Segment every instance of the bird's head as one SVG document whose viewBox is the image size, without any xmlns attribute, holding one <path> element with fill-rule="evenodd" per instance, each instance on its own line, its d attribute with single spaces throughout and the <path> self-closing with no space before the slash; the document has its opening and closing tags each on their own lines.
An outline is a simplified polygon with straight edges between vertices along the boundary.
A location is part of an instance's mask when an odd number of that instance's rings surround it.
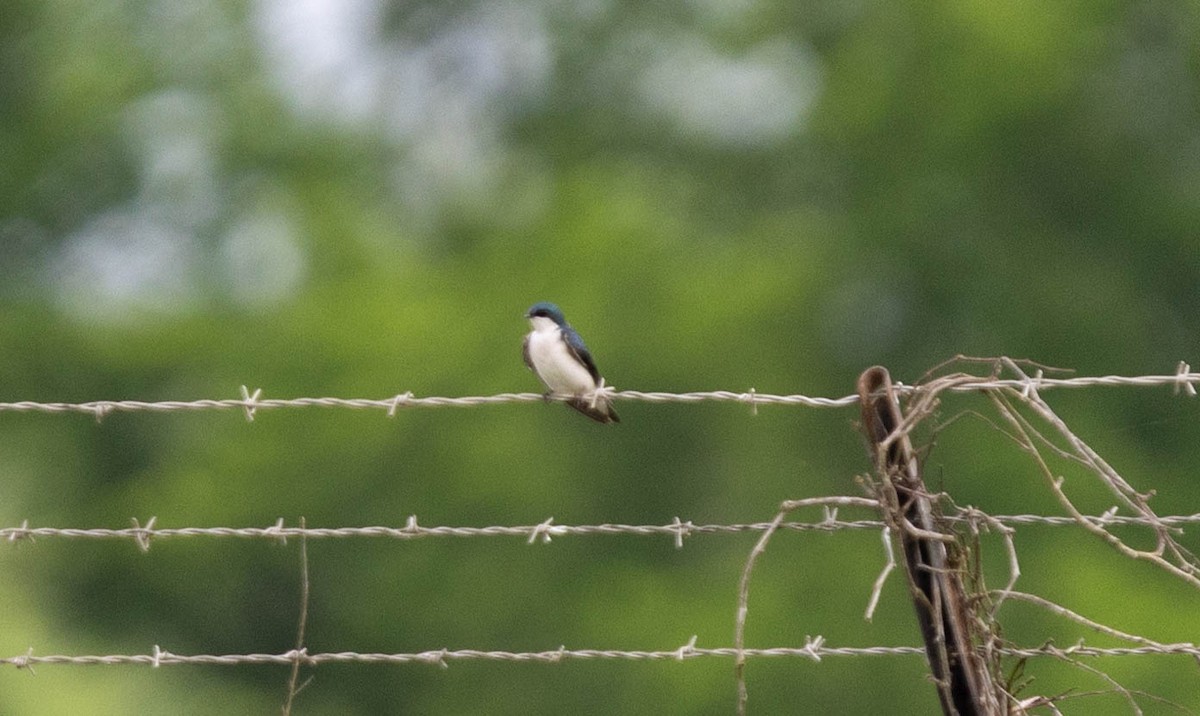
<svg viewBox="0 0 1200 716">
<path fill-rule="evenodd" d="M 532 326 L 536 329 L 543 327 L 548 327 L 552 324 L 559 327 L 566 325 L 565 317 L 557 305 L 547 302 L 540 302 L 530 307 L 526 314 Z"/>
</svg>

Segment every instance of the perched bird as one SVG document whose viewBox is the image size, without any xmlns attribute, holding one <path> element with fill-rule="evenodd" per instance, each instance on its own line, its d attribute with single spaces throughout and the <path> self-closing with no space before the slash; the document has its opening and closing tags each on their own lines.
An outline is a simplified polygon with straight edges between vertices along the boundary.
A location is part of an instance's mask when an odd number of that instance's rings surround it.
<svg viewBox="0 0 1200 716">
<path fill-rule="evenodd" d="M 578 333 L 567 323 L 561 310 L 555 304 L 543 302 L 531 306 L 526 315 L 533 330 L 524 338 L 523 349 L 524 362 L 552 393 L 574 396 L 567 401 L 568 405 L 600 423 L 616 423 L 620 420 L 605 396 L 585 397 L 601 386 L 602 380 L 591 355 Z"/>
</svg>

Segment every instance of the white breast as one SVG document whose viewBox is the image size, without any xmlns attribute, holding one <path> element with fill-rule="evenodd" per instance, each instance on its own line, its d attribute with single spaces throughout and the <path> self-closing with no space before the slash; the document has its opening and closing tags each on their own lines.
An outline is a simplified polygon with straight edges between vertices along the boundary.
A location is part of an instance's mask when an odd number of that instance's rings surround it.
<svg viewBox="0 0 1200 716">
<path fill-rule="evenodd" d="M 556 393 L 580 395 L 594 390 L 596 386 L 588 370 L 573 357 L 561 336 L 559 328 L 551 322 L 550 328 L 539 327 L 528 335 L 528 351 L 530 359 L 540 379 L 551 391 Z"/>
</svg>

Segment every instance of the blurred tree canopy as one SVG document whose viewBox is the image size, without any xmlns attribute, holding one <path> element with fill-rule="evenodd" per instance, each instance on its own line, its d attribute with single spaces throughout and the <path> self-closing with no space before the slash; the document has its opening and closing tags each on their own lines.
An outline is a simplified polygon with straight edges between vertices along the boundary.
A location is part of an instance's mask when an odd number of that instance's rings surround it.
<svg viewBox="0 0 1200 716">
<path fill-rule="evenodd" d="M 0 401 L 236 398 L 240 384 L 273 396 L 464 395 L 541 389 L 519 360 L 526 307 L 552 299 L 584 335 L 610 385 L 639 390 L 737 390 L 843 396 L 864 367 L 881 362 L 908 383 L 953 354 L 1020 356 L 1092 374 L 1169 373 L 1180 359 L 1200 362 L 1200 15 L 1192 3 L 691 0 L 687 3 L 337 0 L 6 0 L 0 21 Z M 622 425 L 604 430 L 557 406 L 530 405 L 379 413 L 308 410 L 263 413 L 248 426 L 239 414 L 0 415 L 0 525 L 121 526 L 156 515 L 160 526 L 264 526 L 305 515 L 309 525 L 498 524 L 768 520 L 783 499 L 859 492 L 852 477 L 868 467 L 849 410 L 621 403 Z M 737 579 L 754 537 L 689 539 L 565 538 L 530 548 L 517 539 L 310 542 L 309 650 L 661 648 L 731 644 Z M 163 541 L 142 555 L 130 543 L 45 540 L 17 545 L 0 557 L 0 656 L 46 653 L 280 653 L 294 643 L 300 578 L 297 546 L 223 540 Z M 734 694 L 730 662 L 700 659 L 682 664 L 455 664 L 449 668 L 321 666 L 295 713 L 730 713 Z M 757 570 L 749 644 L 796 647 L 818 632 L 837 645 L 912 644 L 917 639 L 902 582 L 894 577 L 873 624 L 860 615 L 882 560 L 876 534 L 782 535 Z M 283 702 L 284 667 L 44 667 L 36 678 L 5 672 L 2 713 L 269 712 Z M 1027 588 L 1124 629 L 1171 641 L 1200 627 L 1194 594 L 1078 535 L 1032 529 L 1018 537 Z M 1168 514 L 1197 512 L 1198 404 L 1146 389 L 1052 395 L 1072 424 Z M 921 713 L 937 707 L 920 659 L 750 662 L 754 712 Z M 943 434 L 928 464 L 956 499 L 991 512 L 1053 510 L 1024 457 L 987 426 L 966 421 Z M 1117 667 L 1131 685 L 1197 709 L 1194 675 L 1169 660 L 1134 659 Z M 1015 635 L 1037 644 L 1063 628 L 1046 614 L 1019 612 Z M 1081 672 L 1034 663 L 1039 694 L 1076 686 Z M 1077 713 L 1126 712 L 1120 698 L 1080 699 Z M 964 396 L 946 411 L 981 409 Z"/>
</svg>

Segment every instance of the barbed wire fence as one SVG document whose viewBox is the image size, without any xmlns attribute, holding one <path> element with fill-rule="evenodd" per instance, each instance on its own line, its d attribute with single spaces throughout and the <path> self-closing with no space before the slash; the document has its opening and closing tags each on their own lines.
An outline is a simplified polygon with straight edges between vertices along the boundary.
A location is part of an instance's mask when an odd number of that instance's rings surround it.
<svg viewBox="0 0 1200 716">
<path fill-rule="evenodd" d="M 1200 662 L 1200 647 L 1189 641 L 1165 643 L 1110 627 L 1036 595 L 1015 590 L 1021 571 L 1012 538 L 1015 528 L 1033 525 L 1082 528 L 1131 559 L 1147 561 L 1196 588 L 1200 588 L 1200 561 L 1177 540 L 1185 527 L 1200 523 L 1200 514 L 1159 515 L 1148 507 L 1152 491 L 1138 492 L 1071 430 L 1040 396 L 1045 389 L 1170 386 L 1175 394 L 1196 396 L 1200 374 L 1181 361 L 1172 375 L 1051 377 L 1055 369 L 1000 358 L 987 360 L 990 374 L 948 373 L 940 365 L 916 385 L 893 384 L 893 402 L 906 405 L 906 415 L 878 441 L 884 453 L 912 440 L 914 429 L 935 412 L 940 393 L 981 393 L 988 397 L 998 416 L 993 425 L 1030 456 L 1065 515 L 1031 514 L 990 515 L 974 507 L 956 505 L 949 494 L 919 494 L 938 513 L 932 527 L 919 526 L 890 512 L 885 498 L 887 475 L 862 476 L 867 496 L 833 496 L 784 501 L 773 521 L 706 525 L 677 517 L 669 524 L 557 524 L 552 517 L 532 525 L 424 526 L 413 514 L 403 526 L 314 527 L 286 524 L 282 517 L 272 525 L 252 527 L 160 527 L 155 516 L 124 528 L 85 528 L 20 525 L 0 528 L 0 537 L 9 543 L 37 540 L 128 540 L 145 553 L 155 541 L 184 539 L 301 540 L 302 585 L 301 606 L 295 647 L 278 653 L 176 654 L 154 645 L 146 654 L 42 655 L 34 650 L 0 659 L 0 664 L 31 671 L 42 665 L 140 665 L 144 666 L 277 664 L 292 666 L 283 713 L 288 714 L 300 689 L 300 667 L 332 663 L 432 664 L 444 667 L 455 661 L 556 662 L 571 660 L 679 661 L 714 657 L 734 660 L 739 713 L 747 712 L 748 694 L 744 670 L 747 659 L 927 656 L 937 672 L 929 646 L 831 646 L 822 636 L 808 637 L 802 646 L 751 648 L 744 643 L 753 568 L 775 534 L 781 531 L 879 530 L 885 563 L 873 587 L 864 616 L 871 619 L 884 585 L 897 563 L 892 541 L 909 538 L 962 550 L 969 539 L 987 531 L 1001 534 L 1008 554 L 1009 574 L 1005 588 L 973 593 L 970 619 L 986 637 L 972 639 L 970 648 L 991 660 L 1046 657 L 1068 661 L 1105 682 L 1108 691 L 1124 697 L 1132 713 L 1142 713 L 1137 698 L 1162 699 L 1126 688 L 1083 658 L 1160 655 L 1188 656 Z M 570 649 L 525 652 L 444 648 L 410 653 L 309 652 L 305 646 L 309 583 L 306 540 L 482 538 L 519 538 L 531 545 L 562 537 L 636 536 L 671 539 L 678 549 L 691 537 L 759 533 L 759 539 L 745 561 L 735 613 L 734 646 L 698 646 L 696 637 L 679 647 L 657 650 Z M 115 412 L 242 411 L 251 422 L 259 410 L 319 408 L 384 411 L 389 418 L 407 409 L 563 401 L 573 396 L 521 393 L 461 397 L 415 396 L 411 391 L 380 399 L 338 398 L 264 398 L 262 390 L 243 387 L 239 398 L 178 401 L 0 402 L 0 411 L 91 415 L 98 421 Z M 1027 602 L 1086 628 L 1132 644 L 1125 647 L 1098 647 L 1079 642 L 1066 648 L 1049 643 L 1031 647 L 1007 643 L 997 636 L 997 612 L 1006 600 Z M 673 393 L 632 391 L 603 386 L 590 398 L 660 403 L 737 402 L 751 407 L 777 404 L 825 409 L 867 404 L 863 394 L 834 398 L 727 391 Z M 1078 511 L 1048 460 L 1051 455 L 1083 465 L 1111 490 L 1118 503 L 1100 515 Z M 1055 712 L 1064 695 L 1020 697 L 1001 688 L 1002 712 L 983 707 L 970 713 L 1023 713 L 1043 707 Z M 1142 527 L 1156 535 L 1153 549 L 1134 548 L 1110 530 L 1115 527 Z M 796 509 L 821 507 L 823 518 L 809 521 L 787 519 Z M 952 570 L 961 570 L 971 585 L 983 585 L 983 578 L 964 563 L 951 560 Z M 882 518 L 843 519 L 842 510 L 871 510 Z"/>
<path fill-rule="evenodd" d="M 474 407 L 489 405 L 569 400 L 573 396 L 526 392 L 463 397 L 417 396 L 410 391 L 379 399 L 323 397 L 308 397 L 281 399 L 264 398 L 262 389 L 242 386 L 240 398 L 172 401 L 99 400 L 79 403 L 26 401 L 0 402 L 0 412 L 83 413 L 93 415 L 98 421 L 115 412 L 176 412 L 242 410 L 251 422 L 258 410 L 321 408 L 362 410 L 382 410 L 392 418 L 403 408 Z M 1046 376 L 1042 368 L 1035 375 L 1016 378 L 972 378 L 947 387 L 952 392 L 972 392 L 1018 388 L 1026 397 L 1033 391 L 1061 388 L 1174 386 L 1175 392 L 1195 396 L 1200 382 L 1200 372 L 1192 372 L 1189 364 L 1180 361 L 1174 374 L 1134 376 L 1107 375 L 1060 378 Z M 817 408 L 834 408 L 856 405 L 860 399 L 856 394 L 835 398 L 759 393 L 753 387 L 745 391 L 649 392 L 617 389 L 603 385 L 593 396 L 609 399 L 655 403 L 737 402 L 749 405 L 753 409 L 760 405 L 793 405 Z M 921 386 L 907 386 L 896 382 L 897 393 L 905 397 L 919 390 Z"/>
</svg>

